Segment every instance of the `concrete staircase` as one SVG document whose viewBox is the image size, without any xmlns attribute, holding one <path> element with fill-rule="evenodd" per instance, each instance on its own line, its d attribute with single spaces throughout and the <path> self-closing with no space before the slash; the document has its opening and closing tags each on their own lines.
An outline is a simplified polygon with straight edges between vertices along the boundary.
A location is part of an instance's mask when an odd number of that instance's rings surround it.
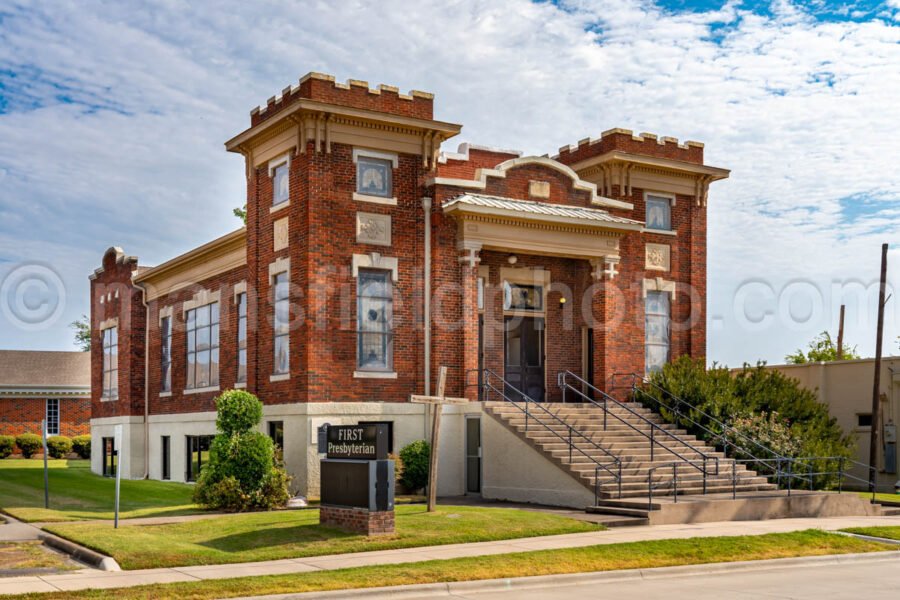
<svg viewBox="0 0 900 600">
<path fill-rule="evenodd" d="M 526 417 L 521 408 L 504 401 L 485 402 L 484 409 L 508 429 L 572 476 L 588 489 L 598 491 L 599 501 L 592 511 L 629 516 L 646 517 L 652 507 L 648 506 L 649 486 L 653 485 L 653 497 L 661 499 L 675 495 L 673 467 L 677 472 L 677 494 L 686 496 L 738 492 L 771 492 L 777 488 L 766 479 L 727 458 L 724 454 L 674 425 L 662 421 L 659 415 L 635 403 L 626 407 L 610 402 L 604 429 L 604 410 L 596 405 L 573 403 L 543 403 L 538 407 L 532 404 L 529 409 L 543 424 L 530 417 L 526 428 Z M 652 423 L 669 433 L 655 432 L 652 458 L 649 436 Z M 618 473 L 617 460 L 621 462 L 621 496 L 618 481 L 610 472 Z M 704 489 L 703 455 L 707 456 L 707 475 Z M 598 464 L 607 467 L 599 469 L 599 482 L 596 478 Z M 715 459 L 718 459 L 718 472 L 715 472 Z M 686 461 L 696 461 L 694 467 Z M 570 448 L 570 426 L 572 430 Z"/>
</svg>

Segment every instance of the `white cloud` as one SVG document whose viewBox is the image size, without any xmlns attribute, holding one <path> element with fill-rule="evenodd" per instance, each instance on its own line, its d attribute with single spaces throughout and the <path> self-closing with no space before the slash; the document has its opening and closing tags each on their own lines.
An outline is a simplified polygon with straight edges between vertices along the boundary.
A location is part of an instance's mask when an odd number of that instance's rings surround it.
<svg viewBox="0 0 900 600">
<path fill-rule="evenodd" d="M 712 12 L 671 12 L 647 2 L 587 0 L 556 5 L 515 0 L 467 0 L 454 3 L 229 3 L 212 10 L 198 3 L 108 3 L 88 9 L 81 3 L 55 3 L 52 10 L 14 6 L 0 17 L 0 69 L 22 74 L 1 92 L 7 105 L 0 124 L 0 268 L 23 260 L 66 261 L 65 280 L 79 299 L 103 250 L 115 242 L 150 265 L 238 225 L 229 212 L 244 200 L 241 160 L 224 152 L 222 142 L 248 125 L 248 110 L 310 70 L 436 92 L 437 117 L 465 124 L 463 140 L 517 147 L 539 155 L 616 125 L 707 142 L 707 162 L 732 169 L 732 179 L 714 186 L 709 210 L 710 314 L 724 317 L 710 326 L 710 357 L 734 363 L 759 357 L 776 360 L 831 323 L 836 306 L 799 332 L 782 327 L 747 333 L 731 314 L 733 294 L 743 280 L 764 278 L 778 290 L 794 278 L 808 279 L 830 294 L 832 281 L 858 278 L 869 284 L 877 275 L 880 242 L 899 239 L 900 173 L 896 168 L 896 142 L 900 128 L 900 28 L 884 20 L 820 22 L 793 3 L 779 2 L 771 15 L 752 14 L 735 0 Z M 2 325 L 0 346 L 67 346 L 69 333 L 59 328 L 41 337 L 29 337 Z M 846 339 L 868 353 L 873 349 L 874 318 L 860 325 L 853 314 Z M 897 336 L 900 310 L 894 300 L 887 339 Z M 900 252 L 892 250 L 892 278 L 900 283 Z M 75 302 L 66 315 L 84 312 L 86 303 Z"/>
</svg>

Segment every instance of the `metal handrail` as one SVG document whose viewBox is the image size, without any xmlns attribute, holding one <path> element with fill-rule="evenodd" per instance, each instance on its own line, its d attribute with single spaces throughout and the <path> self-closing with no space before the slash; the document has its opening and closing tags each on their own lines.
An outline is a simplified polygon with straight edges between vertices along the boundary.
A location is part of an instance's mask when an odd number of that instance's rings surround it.
<svg viewBox="0 0 900 600">
<path fill-rule="evenodd" d="M 631 388 L 634 393 L 641 393 L 645 397 L 655 402 L 660 406 L 674 413 L 676 417 L 685 419 L 696 427 L 710 435 L 713 443 L 720 443 L 725 451 L 730 447 L 746 456 L 751 460 L 765 466 L 778 476 L 799 477 L 792 470 L 785 474 L 780 468 L 782 463 L 789 464 L 797 459 L 784 456 L 780 454 L 756 440 L 729 426 L 666 389 L 653 382 L 648 378 L 635 373 L 613 373 L 611 380 L 613 388 L 617 377 L 631 377 Z M 670 406 L 637 385 L 638 381 L 653 388 L 677 402 L 675 407 Z M 769 458 L 760 458 L 745 447 L 739 445 L 729 439 L 726 434 L 745 441 L 769 454 Z M 701 415 L 721 429 L 718 433 L 690 416 L 692 412 Z M 681 406 L 687 407 L 687 412 L 682 410 Z"/>
<path fill-rule="evenodd" d="M 652 511 L 653 493 L 655 489 L 665 487 L 673 487 L 673 502 L 678 503 L 678 467 L 683 466 L 684 462 L 671 462 L 669 463 L 655 466 L 649 469 L 647 482 L 648 486 L 648 511 Z M 654 484 L 653 477 L 656 470 L 672 468 L 672 477 L 670 480 Z M 703 494 L 705 495 L 707 491 L 707 487 L 706 462 L 707 458 L 704 457 L 702 471 L 704 472 L 703 485 Z M 717 465 L 717 476 L 718 474 L 718 463 Z"/>
<path fill-rule="evenodd" d="M 654 462 L 654 445 L 658 445 L 678 458 L 684 463 L 697 468 L 704 474 L 704 483 L 708 474 L 705 463 L 709 460 L 714 460 L 716 469 L 714 475 L 718 475 L 719 469 L 719 457 L 712 456 L 694 446 L 626 405 L 604 392 L 570 371 L 564 371 L 557 374 L 558 385 L 563 391 L 570 390 L 578 395 L 587 402 L 594 405 L 603 410 L 604 418 L 604 430 L 607 430 L 607 415 L 611 415 L 618 420 L 649 440 L 651 456 L 650 461 Z M 703 458 L 703 468 L 697 467 L 694 460 L 684 456 L 655 439 L 657 431 L 681 444 Z M 610 401 L 651 427 L 649 435 L 619 415 L 609 411 L 608 405 Z M 588 388 L 603 399 L 603 405 L 567 382 L 567 376 L 575 379 L 577 383 Z"/>
<path fill-rule="evenodd" d="M 599 472 L 602 468 L 613 478 L 613 482 L 617 484 L 618 495 L 621 499 L 622 489 L 622 463 L 620 458 L 585 435 L 580 431 L 574 428 L 541 404 L 510 384 L 503 378 L 488 369 L 484 369 L 482 381 L 485 399 L 491 391 L 499 395 L 505 401 L 525 414 L 525 428 L 527 433 L 530 418 L 549 432 L 567 444 L 569 453 L 569 463 L 573 465 L 573 456 L 576 451 L 595 464 L 595 475 L 594 482 L 595 504 L 599 501 L 600 490 L 599 477 Z M 545 423 L 529 409 L 529 403 L 539 408 L 545 413 L 567 428 L 568 438 L 564 437 Z M 596 459 L 580 448 L 572 438 L 576 436 L 611 459 L 615 467 L 614 469 Z M 510 398 L 504 390 L 512 390 L 524 399 L 524 409 L 521 405 L 521 401 L 517 402 Z M 497 379 L 502 386 L 502 390 L 497 388 L 492 382 L 491 378 Z"/>
</svg>

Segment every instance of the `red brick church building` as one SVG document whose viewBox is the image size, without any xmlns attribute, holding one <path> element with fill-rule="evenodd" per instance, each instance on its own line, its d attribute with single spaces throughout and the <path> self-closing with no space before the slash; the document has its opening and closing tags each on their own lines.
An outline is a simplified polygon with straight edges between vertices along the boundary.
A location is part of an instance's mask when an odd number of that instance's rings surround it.
<svg viewBox="0 0 900 600">
<path fill-rule="evenodd" d="M 192 481 L 201 467 L 214 427 L 214 399 L 221 390 L 246 387 L 265 403 L 265 429 L 280 443 L 299 492 L 317 494 L 318 444 L 323 425 L 377 420 L 391 423 L 394 449 L 427 435 L 427 408 L 407 402 L 411 394 L 432 393 L 440 365 L 449 366 L 448 395 L 471 398 L 470 405 L 447 407 L 440 493 L 488 492 L 492 459 L 477 384 L 484 369 L 538 401 L 560 401 L 557 372 L 570 371 L 604 389 L 613 373 L 645 373 L 682 354 L 703 358 L 706 346 L 706 208 L 709 183 L 729 176 L 727 170 L 704 165 L 703 144 L 615 128 L 562 149 L 553 158 L 464 144 L 455 152 L 441 152 L 441 144 L 460 133 L 461 125 L 434 119 L 432 95 L 353 80 L 343 84 L 326 75 L 310 73 L 250 114 L 250 126 L 224 145 L 243 157 L 247 186 L 246 226 L 151 268 L 116 247 L 108 249 L 92 279 L 92 423 L 95 472 L 108 471 L 114 424 L 125 425 L 121 461 L 127 476 Z"/>
</svg>

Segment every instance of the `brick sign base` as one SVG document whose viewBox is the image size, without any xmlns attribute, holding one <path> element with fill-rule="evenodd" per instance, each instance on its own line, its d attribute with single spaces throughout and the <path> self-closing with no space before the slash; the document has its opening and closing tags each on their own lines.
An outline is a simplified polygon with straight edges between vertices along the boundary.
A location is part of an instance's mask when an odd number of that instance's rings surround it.
<svg viewBox="0 0 900 600">
<path fill-rule="evenodd" d="M 323 505 L 320 509 L 320 525 L 335 526 L 345 530 L 370 536 L 388 534 L 393 534 L 395 530 L 395 518 L 394 511 L 372 511 L 362 508 L 335 507 Z"/>
</svg>

